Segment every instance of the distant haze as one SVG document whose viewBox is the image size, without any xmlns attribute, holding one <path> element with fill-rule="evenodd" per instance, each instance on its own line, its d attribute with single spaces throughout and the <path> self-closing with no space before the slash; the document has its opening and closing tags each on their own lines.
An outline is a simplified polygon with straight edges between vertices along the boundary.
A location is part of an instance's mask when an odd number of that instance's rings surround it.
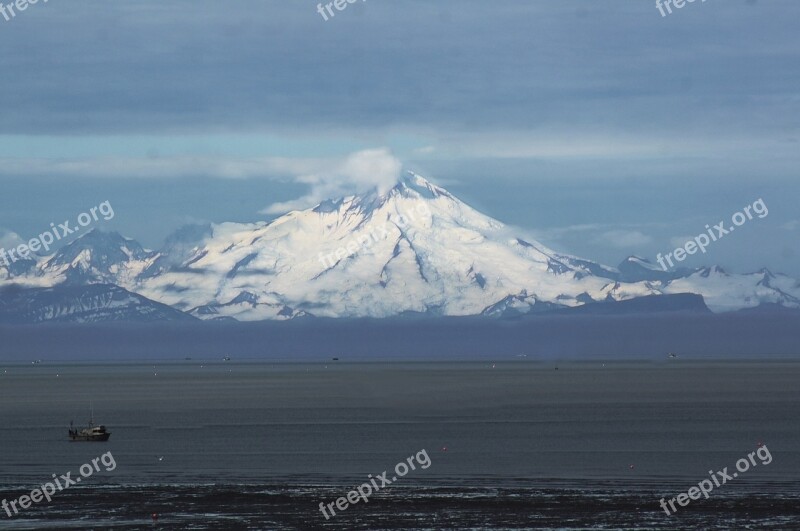
<svg viewBox="0 0 800 531">
<path fill-rule="evenodd" d="M 358 320 L 301 319 L 287 322 L 164 324 L 137 325 L 121 324 L 70 326 L 44 325 L 13 327 L 0 325 L 0 359 L 6 362 L 28 362 L 37 359 L 53 362 L 69 360 L 166 360 L 183 362 L 185 357 L 220 362 L 225 355 L 235 362 L 248 360 L 333 362 L 333 356 L 343 361 L 388 360 L 485 360 L 494 362 L 629 359 L 667 361 L 667 353 L 676 352 L 679 361 L 734 358 L 759 360 L 798 357 L 796 330 L 800 327 L 800 315 L 683 315 L 655 314 L 647 316 L 561 316 L 535 317 L 513 322 L 470 318 Z"/>
</svg>

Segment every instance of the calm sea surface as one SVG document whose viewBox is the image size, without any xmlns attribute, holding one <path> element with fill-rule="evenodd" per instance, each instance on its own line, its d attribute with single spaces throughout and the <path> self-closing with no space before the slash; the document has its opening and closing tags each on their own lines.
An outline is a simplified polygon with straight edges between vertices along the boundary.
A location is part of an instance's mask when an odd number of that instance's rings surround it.
<svg viewBox="0 0 800 531">
<path fill-rule="evenodd" d="M 610 529 L 749 528 L 800 529 L 800 363 L 693 362 L 552 364 L 538 363 L 375 363 L 277 364 L 189 360 L 177 363 L 86 365 L 0 365 L 0 497 L 10 501 L 68 471 L 75 478 L 81 465 L 111 451 L 117 468 L 100 472 L 11 518 L 0 509 L 0 529 Z M 670 517 L 659 507 L 659 498 L 677 496 L 718 470 L 735 471 L 735 463 L 761 444 L 768 447 L 773 462 L 756 466 L 713 491 L 708 500 L 694 501 Z M 425 449 L 431 461 L 428 469 L 417 468 L 371 497 L 326 521 L 318 503 L 330 503 L 384 470 L 393 478 L 395 465 Z M 108 443 L 69 443 L 66 436 L 70 419 L 81 425 L 87 422 L 92 401 L 96 420 L 114 433 Z"/>
</svg>

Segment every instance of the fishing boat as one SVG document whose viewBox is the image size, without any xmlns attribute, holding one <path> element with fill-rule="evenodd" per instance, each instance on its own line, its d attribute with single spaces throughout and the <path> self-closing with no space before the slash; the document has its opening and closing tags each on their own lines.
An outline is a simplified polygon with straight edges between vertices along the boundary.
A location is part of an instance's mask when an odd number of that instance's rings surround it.
<svg viewBox="0 0 800 531">
<path fill-rule="evenodd" d="M 105 425 L 95 425 L 93 418 L 93 408 L 92 406 L 90 419 L 88 427 L 80 429 L 74 428 L 72 420 L 70 423 L 69 434 L 69 440 L 73 442 L 77 441 L 98 442 L 108 441 L 112 432 L 107 431 Z"/>
</svg>

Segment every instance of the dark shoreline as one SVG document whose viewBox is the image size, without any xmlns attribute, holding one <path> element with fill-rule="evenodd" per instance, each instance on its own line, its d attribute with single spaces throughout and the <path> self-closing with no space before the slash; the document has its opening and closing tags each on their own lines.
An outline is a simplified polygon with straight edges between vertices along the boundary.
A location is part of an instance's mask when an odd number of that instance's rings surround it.
<svg viewBox="0 0 800 531">
<path fill-rule="evenodd" d="M 13 519 L 0 518 L 0 529 L 300 529 L 494 529 L 584 529 L 635 528 L 658 529 L 695 528 L 740 528 L 744 522 L 759 529 L 784 529 L 800 516 L 800 494 L 785 495 L 742 493 L 734 489 L 714 495 L 707 500 L 694 501 L 674 515 L 668 516 L 659 508 L 657 491 L 635 491 L 588 485 L 584 489 L 467 487 L 463 488 L 398 486 L 373 495 L 367 503 L 356 504 L 326 520 L 319 511 L 319 502 L 334 500 L 343 494 L 340 487 L 289 487 L 270 485 L 234 486 L 229 485 L 165 486 L 108 488 L 81 487 L 62 492 L 50 505 L 35 506 Z M 159 515 L 157 525 L 151 518 L 154 513 Z"/>
</svg>

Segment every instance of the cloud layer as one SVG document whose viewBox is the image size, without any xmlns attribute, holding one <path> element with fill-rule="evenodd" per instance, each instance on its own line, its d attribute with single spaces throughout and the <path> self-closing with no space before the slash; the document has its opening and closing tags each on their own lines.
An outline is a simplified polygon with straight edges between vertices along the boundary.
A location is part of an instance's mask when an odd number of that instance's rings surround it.
<svg viewBox="0 0 800 531">
<path fill-rule="evenodd" d="M 365 150 L 350 155 L 336 166 L 326 171 L 298 176 L 296 181 L 310 186 L 309 194 L 295 200 L 273 203 L 260 212 L 267 214 L 280 214 L 293 210 L 298 210 L 312 207 L 326 199 L 343 197 L 349 195 L 375 190 L 379 193 L 385 193 L 397 183 L 402 166 L 401 162 L 386 148 Z"/>
</svg>

